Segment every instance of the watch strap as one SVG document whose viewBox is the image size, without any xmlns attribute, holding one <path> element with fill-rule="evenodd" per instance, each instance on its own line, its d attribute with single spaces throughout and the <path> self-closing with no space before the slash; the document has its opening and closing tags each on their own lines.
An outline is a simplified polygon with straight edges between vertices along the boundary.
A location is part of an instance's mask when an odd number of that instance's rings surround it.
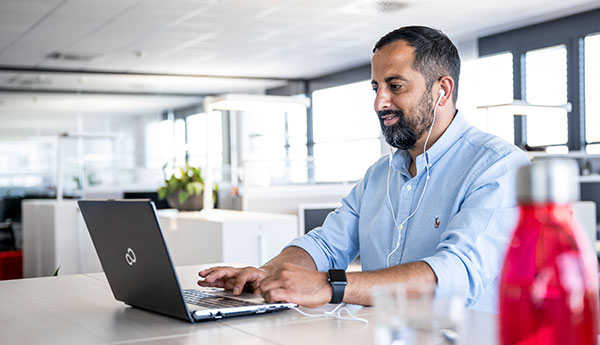
<svg viewBox="0 0 600 345">
<path fill-rule="evenodd" d="M 343 298 L 345 290 L 345 284 L 337 284 L 333 283 L 331 284 L 333 291 L 332 298 L 330 302 L 328 303 L 340 304 L 343 300 Z"/>
<path fill-rule="evenodd" d="M 328 272 L 328 280 L 332 288 L 333 294 L 332 292 L 332 297 L 329 303 L 340 304 L 343 300 L 345 289 L 347 282 L 346 278 L 345 271 L 340 269 L 330 269 Z M 340 275 L 344 278 L 341 281 L 340 279 L 336 280 L 335 277 L 339 277 Z"/>
</svg>

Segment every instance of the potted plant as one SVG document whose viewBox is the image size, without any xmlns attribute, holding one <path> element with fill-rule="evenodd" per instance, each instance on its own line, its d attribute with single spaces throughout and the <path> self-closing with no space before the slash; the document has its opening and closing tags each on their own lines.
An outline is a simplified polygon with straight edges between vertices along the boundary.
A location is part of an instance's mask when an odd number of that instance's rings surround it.
<svg viewBox="0 0 600 345">
<path fill-rule="evenodd" d="M 166 164 L 163 167 L 165 185 L 161 186 L 158 190 L 158 195 L 160 199 L 166 199 L 168 205 L 181 211 L 195 211 L 203 209 L 203 202 L 204 180 L 201 173 L 201 168 L 197 167 L 191 167 L 187 163 L 185 167 L 178 167 L 178 177 L 174 172 L 168 179 L 165 172 Z M 216 197 L 218 188 L 216 184 L 213 184 L 213 201 L 216 206 Z"/>
</svg>

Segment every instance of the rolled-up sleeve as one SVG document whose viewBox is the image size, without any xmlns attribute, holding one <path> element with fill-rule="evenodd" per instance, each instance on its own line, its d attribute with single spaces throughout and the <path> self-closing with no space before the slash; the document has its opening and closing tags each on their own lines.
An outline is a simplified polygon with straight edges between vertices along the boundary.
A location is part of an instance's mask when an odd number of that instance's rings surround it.
<svg viewBox="0 0 600 345">
<path fill-rule="evenodd" d="M 363 179 L 357 183 L 346 197 L 342 199 L 342 205 L 327 216 L 322 226 L 315 229 L 289 243 L 286 247 L 294 246 L 299 247 L 306 251 L 313 259 L 319 271 L 326 271 L 331 268 L 346 269 L 353 259 L 357 257 L 359 249 L 358 238 L 359 210 L 365 183 Z"/>
<path fill-rule="evenodd" d="M 518 210 L 516 206 L 516 167 L 529 163 L 520 152 L 514 152 L 487 166 L 482 166 L 472 174 L 473 183 L 467 184 L 468 190 L 458 213 L 454 215 L 444 233 L 434 255 L 421 259 L 432 268 L 438 279 L 438 293 L 443 294 L 457 293 L 466 298 L 466 306 L 471 306 L 476 303 L 490 284 L 496 283 L 501 271 L 504 255 L 518 217 Z"/>
</svg>

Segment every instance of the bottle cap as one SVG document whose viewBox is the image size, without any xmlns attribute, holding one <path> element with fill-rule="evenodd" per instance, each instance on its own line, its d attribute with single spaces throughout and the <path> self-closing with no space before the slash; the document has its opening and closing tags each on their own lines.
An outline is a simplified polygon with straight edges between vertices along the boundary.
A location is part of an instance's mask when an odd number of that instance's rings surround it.
<svg viewBox="0 0 600 345">
<path fill-rule="evenodd" d="M 535 159 L 531 165 L 524 166 L 519 169 L 517 176 L 517 196 L 519 203 L 540 203 L 544 202 L 569 203 L 579 200 L 579 173 L 578 166 L 575 160 L 571 159 L 555 159 Z"/>
</svg>

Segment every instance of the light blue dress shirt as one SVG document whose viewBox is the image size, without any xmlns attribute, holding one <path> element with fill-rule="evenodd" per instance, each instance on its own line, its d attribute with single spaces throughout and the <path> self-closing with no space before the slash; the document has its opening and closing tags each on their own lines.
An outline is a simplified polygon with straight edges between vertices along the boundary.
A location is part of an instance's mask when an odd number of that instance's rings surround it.
<svg viewBox="0 0 600 345">
<path fill-rule="evenodd" d="M 521 165 L 530 164 L 526 154 L 513 145 L 469 125 L 459 111 L 449 127 L 427 152 L 430 165 L 430 178 L 420 206 L 413 217 L 408 220 L 401 231 L 396 230 L 387 196 L 387 178 L 389 169 L 389 192 L 398 225 L 415 210 L 426 181 L 426 160 L 423 154 L 417 157 L 417 174 L 412 178 L 409 172 L 410 156 L 406 150 L 396 150 L 390 164 L 389 156 L 384 156 L 368 169 L 365 175 L 342 201 L 342 206 L 328 215 L 323 225 L 291 242 L 289 246 L 299 246 L 311 255 L 319 271 L 337 268 L 345 269 L 359 254 L 363 271 L 387 268 L 387 256 L 394 250 L 400 235 L 400 245 L 390 258 L 390 266 L 418 261 L 425 261 L 437 275 L 439 294 L 456 293 L 466 297 L 466 307 L 493 312 L 497 310 L 498 283 L 505 252 L 518 216 L 516 205 L 516 172 Z"/>
</svg>

